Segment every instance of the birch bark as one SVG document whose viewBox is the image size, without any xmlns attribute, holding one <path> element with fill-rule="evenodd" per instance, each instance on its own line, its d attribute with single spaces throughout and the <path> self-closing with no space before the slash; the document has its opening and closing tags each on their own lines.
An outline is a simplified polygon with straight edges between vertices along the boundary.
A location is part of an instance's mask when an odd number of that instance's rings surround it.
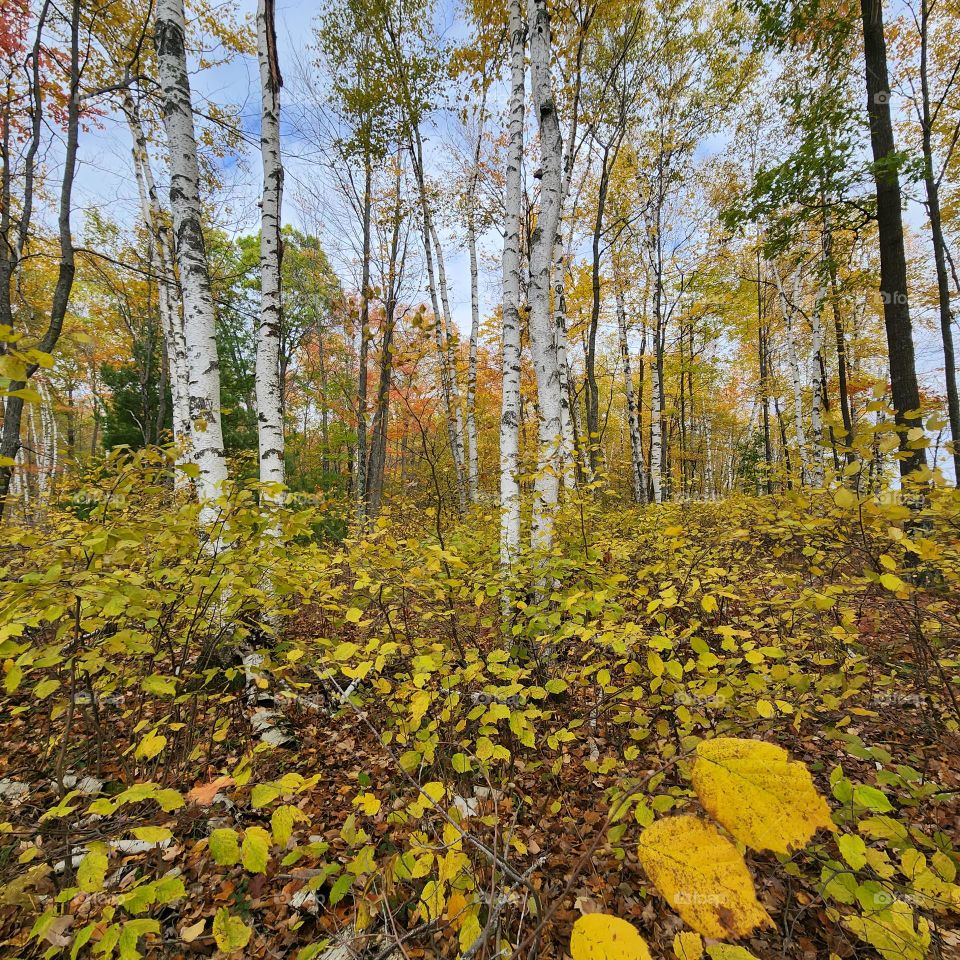
<svg viewBox="0 0 960 960">
<path fill-rule="evenodd" d="M 507 160 L 505 184 L 505 221 L 502 269 L 502 390 L 500 434 L 500 564 L 507 569 L 517 560 L 520 543 L 520 495 L 519 472 L 520 397 L 520 245 L 522 190 L 521 175 L 525 89 L 525 69 L 524 62 L 526 31 L 520 0 L 509 0 L 510 59 L 511 65 Z"/>
<path fill-rule="evenodd" d="M 280 146 L 280 90 L 282 83 L 277 52 L 274 0 L 258 0 L 256 22 L 261 91 L 261 150 L 263 174 L 260 251 L 261 296 L 260 313 L 256 348 L 255 381 L 260 469 L 260 481 L 273 487 L 263 496 L 276 501 L 283 498 L 277 486 L 285 483 L 284 440 L 280 370 L 280 341 L 282 321 L 281 265 L 282 261 L 281 214 L 282 206 L 283 170 Z"/>
<path fill-rule="evenodd" d="M 211 522 L 214 518 L 212 502 L 228 477 L 221 427 L 219 362 L 216 339 L 215 314 L 200 216 L 199 175 L 185 44 L 185 22 L 183 0 L 158 0 L 155 32 L 164 121 L 170 154 L 170 199 L 182 289 L 184 338 L 186 344 L 192 455 L 199 468 L 197 483 L 199 499 L 203 505 L 201 522 Z"/>
<path fill-rule="evenodd" d="M 635 503 L 643 503 L 645 499 L 645 484 L 641 434 L 636 401 L 634 393 L 633 377 L 629 351 L 624 292 L 620 276 L 614 263 L 614 277 L 617 323 L 627 408 L 632 470 L 633 494 Z"/>
<path fill-rule="evenodd" d="M 561 201 L 562 142 L 550 74 L 551 42 L 550 20 L 545 0 L 528 0 L 532 94 L 539 127 L 542 169 L 539 212 L 530 241 L 528 298 L 531 353 L 536 376 L 539 411 L 539 454 L 530 545 L 539 550 L 549 549 L 553 541 L 554 516 L 559 498 L 559 482 L 563 442 L 562 403 L 556 333 L 550 310 L 550 270 L 558 229 Z"/>
<path fill-rule="evenodd" d="M 466 442 L 468 495 L 471 502 L 477 502 L 479 495 L 479 461 L 477 439 L 476 414 L 477 358 L 480 318 L 479 301 L 476 214 L 476 195 L 479 181 L 481 152 L 482 148 L 486 105 L 487 88 L 485 85 L 479 112 L 478 127 L 467 199 L 467 236 L 470 271 L 471 318 L 467 380 L 466 415 Z"/>
</svg>

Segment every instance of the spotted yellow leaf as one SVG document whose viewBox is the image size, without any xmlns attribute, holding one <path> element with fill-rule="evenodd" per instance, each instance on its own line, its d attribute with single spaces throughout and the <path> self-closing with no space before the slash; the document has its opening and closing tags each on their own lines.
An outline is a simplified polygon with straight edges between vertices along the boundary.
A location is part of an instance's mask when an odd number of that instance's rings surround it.
<svg viewBox="0 0 960 960">
<path fill-rule="evenodd" d="M 642 832 L 638 847 L 639 859 L 650 880 L 686 923 L 705 936 L 716 939 L 739 938 L 759 927 L 772 924 L 769 916 L 757 900 L 751 876 L 744 860 L 732 843 L 711 824 L 694 816 L 684 815 L 659 820 Z"/>
<path fill-rule="evenodd" d="M 699 743 L 692 775 L 693 785 L 705 809 L 737 839 L 753 849 L 786 853 L 805 845 L 819 828 L 835 829 L 827 803 L 817 791 L 806 765 L 789 759 L 787 752 L 777 745 L 759 740 L 720 737 Z"/>
<path fill-rule="evenodd" d="M 598 913 L 583 915 L 574 924 L 570 941 L 570 954 L 574 960 L 650 960 L 651 956 L 646 943 L 632 924 L 615 916 Z"/>
</svg>

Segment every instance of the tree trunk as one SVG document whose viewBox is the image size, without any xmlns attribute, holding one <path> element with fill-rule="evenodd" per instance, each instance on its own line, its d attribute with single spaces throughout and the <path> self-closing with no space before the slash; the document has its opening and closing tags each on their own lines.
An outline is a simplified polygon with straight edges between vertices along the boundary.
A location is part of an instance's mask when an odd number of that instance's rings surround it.
<svg viewBox="0 0 960 960">
<path fill-rule="evenodd" d="M 260 483 L 272 485 L 270 491 L 263 494 L 268 500 L 279 500 L 283 498 L 278 488 L 285 483 L 284 438 L 279 355 L 282 319 L 281 265 L 283 252 L 281 230 L 283 171 L 280 147 L 280 89 L 282 84 L 277 51 L 274 0 L 258 0 L 256 20 L 258 53 L 261 87 L 261 150 L 263 173 L 261 208 L 260 264 L 261 296 L 259 324 L 256 345 L 255 380 L 260 470 Z"/>
<path fill-rule="evenodd" d="M 529 320 L 531 352 L 536 376 L 539 411 L 539 457 L 535 483 L 531 543 L 534 549 L 549 549 L 553 541 L 554 516 L 559 499 L 559 482 L 563 441 L 562 406 L 556 336 L 550 310 L 550 271 L 560 215 L 562 143 L 550 73 L 551 53 L 550 19 L 545 0 L 528 0 L 532 93 L 539 126 L 542 169 L 539 212 L 530 242 L 529 267 Z"/>
<path fill-rule="evenodd" d="M 911 449 L 908 434 L 910 428 L 917 425 L 920 405 L 907 287 L 907 280 L 902 218 L 902 202 L 890 108 L 890 88 L 888 79 L 882 0 L 860 0 L 864 47 L 866 90 L 874 166 L 880 257 L 880 285 L 888 350 L 893 406 L 898 427 L 900 448 L 899 469 L 903 477 L 927 465 L 924 449 Z"/>
<path fill-rule="evenodd" d="M 370 158 L 368 154 L 365 158 L 364 181 L 364 192 L 362 202 L 362 251 L 357 389 L 357 433 L 353 492 L 361 515 L 365 515 L 368 478 L 367 418 L 368 367 L 368 355 L 370 336 L 369 301 L 370 283 L 372 175 Z"/>
<path fill-rule="evenodd" d="M 614 280 L 619 344 L 624 380 L 627 409 L 631 459 L 632 490 L 634 501 L 639 504 L 645 502 L 645 493 L 646 483 L 644 475 L 642 440 L 634 389 L 627 333 L 627 327 L 623 288 L 614 262 Z"/>
<path fill-rule="evenodd" d="M 450 369 L 451 350 L 447 320 L 441 311 L 434 260 L 434 234 L 423 166 L 423 153 L 419 130 L 414 126 L 410 133 L 409 148 L 420 201 L 422 238 L 426 263 L 427 281 L 433 313 L 438 366 L 446 414 L 448 439 L 454 468 L 456 488 L 460 510 L 464 510 L 467 498 L 466 479 L 464 468 L 462 434 L 459 425 L 461 415 L 454 397 L 454 385 L 452 381 L 456 371 Z"/>
<path fill-rule="evenodd" d="M 801 485 L 808 479 L 808 456 L 806 435 L 804 423 L 802 396 L 802 380 L 793 325 L 793 304 L 788 299 L 776 264 L 772 264 L 772 270 L 777 289 L 786 334 L 787 352 L 794 408 L 795 425 Z M 796 294 L 797 282 L 795 277 L 793 294 Z"/>
<path fill-rule="evenodd" d="M 475 405 L 477 380 L 477 358 L 480 318 L 478 279 L 478 265 L 476 229 L 476 194 L 479 178 L 487 90 L 485 86 L 480 108 L 478 129 L 467 200 L 467 234 L 470 271 L 471 322 L 467 382 L 466 415 L 466 428 L 468 495 L 471 502 L 476 503 L 479 495 L 479 464 Z"/>
<path fill-rule="evenodd" d="M 526 29 L 521 10 L 521 0 L 508 0 L 509 16 L 511 77 L 508 116 L 508 137 L 505 185 L 505 214 L 502 285 L 502 390 L 500 432 L 500 565 L 508 570 L 517 559 L 520 545 L 520 507 L 519 450 L 521 405 L 520 388 L 521 364 L 520 303 L 521 287 L 520 264 L 520 237 L 522 214 L 521 166 L 523 155 L 523 140 L 525 83 L 524 60 Z"/>
<path fill-rule="evenodd" d="M 53 291 L 47 328 L 36 349 L 44 353 L 52 353 L 60 337 L 75 277 L 75 258 L 71 225 L 72 193 L 76 170 L 80 122 L 80 0 L 73 0 L 70 18 L 70 83 L 67 108 L 65 145 L 58 213 L 59 265 Z M 19 396 L 6 396 L 3 429 L 0 435 L 0 519 L 4 513 L 12 475 L 21 447 L 20 435 L 25 400 Z M 28 165 L 32 170 L 32 157 L 39 145 L 42 104 L 39 71 L 39 61 L 44 18 L 37 28 L 33 59 L 34 115 L 33 136 L 28 152 L 32 155 Z M 21 211 L 20 239 L 17 251 L 2 258 L 12 270 L 16 268 L 29 230 L 29 209 Z M 11 381 L 6 389 L 11 392 L 23 389 L 40 366 L 34 363 L 26 367 L 24 379 Z M 25 206 L 32 205 L 32 182 L 25 184 Z M 5 309 L 9 308 L 9 292 L 4 294 Z M 8 284 L 12 278 L 12 272 L 4 278 Z"/>
<path fill-rule="evenodd" d="M 927 212 L 930 222 L 937 279 L 939 316 L 944 358 L 944 366 L 955 485 L 960 487 L 960 400 L 958 394 L 949 283 L 946 262 L 946 246 L 942 228 L 939 192 L 939 178 L 935 175 L 932 142 L 934 119 L 931 109 L 928 72 L 929 24 L 930 0 L 921 0 L 921 56 L 920 69 L 921 91 L 921 125 Z"/>
<path fill-rule="evenodd" d="M 185 24 L 183 0 L 158 0 L 155 31 L 159 76 L 163 99 L 163 116 L 170 156 L 170 198 L 183 301 L 183 324 L 187 355 L 188 387 L 192 455 L 199 468 L 197 480 L 198 495 L 202 505 L 201 522 L 212 522 L 215 515 L 212 504 L 228 477 L 221 426 L 219 360 L 216 339 L 215 315 L 202 228 L 196 143 L 185 44 Z"/>
<path fill-rule="evenodd" d="M 600 247 L 603 229 L 603 219 L 608 191 L 610 167 L 610 146 L 605 146 L 601 161 L 601 170 L 596 213 L 592 239 L 591 308 L 585 364 L 587 436 L 591 473 L 596 474 L 599 468 L 599 391 L 596 375 L 596 345 L 600 314 L 601 292 L 600 263 L 601 256 Z"/>
</svg>

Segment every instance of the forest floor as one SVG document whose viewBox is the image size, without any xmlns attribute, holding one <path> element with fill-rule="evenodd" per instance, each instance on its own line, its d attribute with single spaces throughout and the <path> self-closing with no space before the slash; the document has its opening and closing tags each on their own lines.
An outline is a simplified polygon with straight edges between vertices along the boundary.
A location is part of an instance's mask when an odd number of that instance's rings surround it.
<svg viewBox="0 0 960 960">
<path fill-rule="evenodd" d="M 887 506 L 783 499 L 571 513 L 559 527 L 561 549 L 505 586 L 496 573 L 494 517 L 423 536 L 431 517 L 399 515 L 336 548 L 305 540 L 272 566 L 273 590 L 288 596 L 275 636 L 251 630 L 247 644 L 270 652 L 257 669 L 204 657 L 222 631 L 196 633 L 189 658 L 178 645 L 200 610 L 243 636 L 260 582 L 242 589 L 266 547 L 234 548 L 231 597 L 215 610 L 197 582 L 196 555 L 181 560 L 190 577 L 172 575 L 176 522 L 162 515 L 141 534 L 163 555 L 165 596 L 151 596 L 142 541 L 122 548 L 125 526 L 119 516 L 96 579 L 74 549 L 80 529 L 22 536 L 19 560 L 38 567 L 1 606 L 7 694 L 3 720 L 0 938 L 3 956 L 187 957 L 220 954 L 255 957 L 569 957 L 571 930 L 583 914 L 606 913 L 633 923 L 656 958 L 744 960 L 724 939 L 760 958 L 960 958 L 960 712 L 960 601 L 955 499 L 937 503 L 920 534 Z M 663 897 L 642 864 L 637 839 L 652 822 L 709 808 L 690 784 L 697 744 L 719 736 L 777 744 L 805 766 L 830 809 L 833 824 L 787 854 L 740 847 L 770 924 L 745 935 L 684 939 L 697 925 L 697 905 L 721 896 L 695 886 Z M 514 611 L 506 639 L 500 622 L 505 589 Z M 266 728 L 289 739 L 274 748 L 257 740 Z M 27 639 L 34 653 L 16 684 Z M 553 583 L 553 590 L 518 589 L 530 583 Z M 88 543 L 92 520 L 77 520 Z"/>
</svg>

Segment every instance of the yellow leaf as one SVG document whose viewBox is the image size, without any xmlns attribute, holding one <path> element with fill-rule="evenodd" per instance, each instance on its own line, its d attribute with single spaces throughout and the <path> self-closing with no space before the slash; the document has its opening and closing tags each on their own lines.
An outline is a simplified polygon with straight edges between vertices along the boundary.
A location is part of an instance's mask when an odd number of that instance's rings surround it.
<svg viewBox="0 0 960 960">
<path fill-rule="evenodd" d="M 892 573 L 885 573 L 880 578 L 880 584 L 894 593 L 902 590 L 907 586 L 902 579 Z"/>
<path fill-rule="evenodd" d="M 715 944 L 707 947 L 707 953 L 711 960 L 758 960 L 749 950 L 739 946 L 724 944 Z"/>
<path fill-rule="evenodd" d="M 918 917 L 915 929 L 913 907 L 902 900 L 895 900 L 888 908 L 858 916 L 847 916 L 842 919 L 843 925 L 862 940 L 876 948 L 885 960 L 924 960 L 929 950 L 931 938 L 928 922 L 922 917 Z"/>
<path fill-rule="evenodd" d="M 219 949 L 225 953 L 233 953 L 243 949 L 249 941 L 252 933 L 251 929 L 238 917 L 231 916 L 226 907 L 221 907 L 216 913 L 213 924 L 213 935 Z"/>
<path fill-rule="evenodd" d="M 346 611 L 345 620 L 350 623 L 358 623 L 362 617 L 362 612 L 359 608 L 351 607 Z"/>
<path fill-rule="evenodd" d="M 135 752 L 136 759 L 151 759 L 160 753 L 168 742 L 166 737 L 158 734 L 153 730 L 140 741 Z"/>
<path fill-rule="evenodd" d="M 367 792 L 357 796 L 352 803 L 359 806 L 364 813 L 369 816 L 375 816 L 381 808 L 382 804 L 381 800 L 373 793 Z"/>
<path fill-rule="evenodd" d="M 650 954 L 647 945 L 633 925 L 619 917 L 598 913 L 583 915 L 575 923 L 571 934 L 570 951 L 573 960 L 650 960 Z"/>
<path fill-rule="evenodd" d="M 717 598 L 711 594 L 707 594 L 702 597 L 700 601 L 700 605 L 704 612 L 711 613 L 716 612 L 718 608 Z"/>
<path fill-rule="evenodd" d="M 722 836 L 712 824 L 693 816 L 685 815 L 659 820 L 643 831 L 639 839 L 638 854 L 642 866 L 655 886 L 686 923 L 705 936 L 717 939 L 742 937 L 758 927 L 773 924 L 767 913 L 757 900 L 751 876 L 743 859 L 731 842 Z"/>
<path fill-rule="evenodd" d="M 236 864 L 240 859 L 240 848 L 236 831 L 230 828 L 217 828 L 212 831 L 208 843 L 211 854 L 218 865 L 227 866 Z"/>
<path fill-rule="evenodd" d="M 93 843 L 77 868 L 77 884 L 82 891 L 90 893 L 97 892 L 103 889 L 108 864 L 107 847 L 102 843 Z"/>
<path fill-rule="evenodd" d="M 309 817 L 298 808 L 290 805 L 283 805 L 275 809 L 271 817 L 271 828 L 274 842 L 281 850 L 285 849 L 292 834 L 295 821 L 309 821 Z"/>
<path fill-rule="evenodd" d="M 835 829 L 827 803 L 815 788 L 810 773 L 804 764 L 790 760 L 787 752 L 775 744 L 756 740 L 721 737 L 699 743 L 692 775 L 693 785 L 705 809 L 738 840 L 754 849 L 786 853 L 806 844 L 818 828 Z"/>
<path fill-rule="evenodd" d="M 856 505 L 858 501 L 856 495 L 846 488 L 840 487 L 834 493 L 833 498 L 836 505 L 842 509 L 848 509 Z"/>
<path fill-rule="evenodd" d="M 270 834 L 261 827 L 253 826 L 245 829 L 241 850 L 242 863 L 245 869 L 252 873 L 261 873 L 265 872 L 269 857 L 269 850 L 271 842 Z"/>
<path fill-rule="evenodd" d="M 677 960 L 699 960 L 703 955 L 703 945 L 701 936 L 697 932 L 684 931 L 676 934 L 673 941 L 673 950 Z"/>
<path fill-rule="evenodd" d="M 131 832 L 136 839 L 151 843 L 158 843 L 171 838 L 172 834 L 170 830 L 166 828 L 155 826 L 146 826 L 142 827 L 133 828 Z"/>
</svg>

